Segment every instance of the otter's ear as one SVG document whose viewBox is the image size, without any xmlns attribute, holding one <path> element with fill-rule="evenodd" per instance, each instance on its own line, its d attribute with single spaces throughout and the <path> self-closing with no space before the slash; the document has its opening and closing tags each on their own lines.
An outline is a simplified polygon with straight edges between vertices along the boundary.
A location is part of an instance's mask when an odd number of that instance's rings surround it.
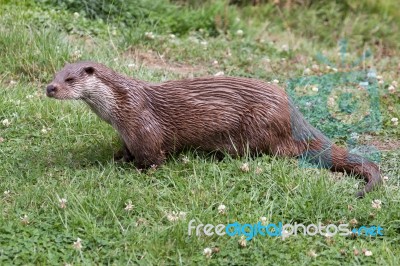
<svg viewBox="0 0 400 266">
<path fill-rule="evenodd" d="M 92 75 L 95 71 L 94 67 L 88 66 L 90 67 L 85 67 L 84 70 L 88 75 Z"/>
</svg>

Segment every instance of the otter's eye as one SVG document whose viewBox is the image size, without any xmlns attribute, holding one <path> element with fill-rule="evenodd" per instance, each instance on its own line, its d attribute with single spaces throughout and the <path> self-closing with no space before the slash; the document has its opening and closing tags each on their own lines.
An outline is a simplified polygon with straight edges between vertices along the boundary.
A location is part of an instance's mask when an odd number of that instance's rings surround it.
<svg viewBox="0 0 400 266">
<path fill-rule="evenodd" d="M 65 82 L 70 83 L 74 81 L 74 79 L 70 77 L 70 78 L 65 79 Z"/>
</svg>

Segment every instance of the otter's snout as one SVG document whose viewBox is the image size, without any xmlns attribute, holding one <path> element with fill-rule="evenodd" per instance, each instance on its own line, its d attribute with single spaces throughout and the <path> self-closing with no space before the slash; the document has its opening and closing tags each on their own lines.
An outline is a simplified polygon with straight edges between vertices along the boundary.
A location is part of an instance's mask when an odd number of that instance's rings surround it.
<svg viewBox="0 0 400 266">
<path fill-rule="evenodd" d="M 56 91 L 57 91 L 57 87 L 55 85 L 51 84 L 47 86 L 46 89 L 46 93 L 48 97 L 53 97 Z"/>
</svg>

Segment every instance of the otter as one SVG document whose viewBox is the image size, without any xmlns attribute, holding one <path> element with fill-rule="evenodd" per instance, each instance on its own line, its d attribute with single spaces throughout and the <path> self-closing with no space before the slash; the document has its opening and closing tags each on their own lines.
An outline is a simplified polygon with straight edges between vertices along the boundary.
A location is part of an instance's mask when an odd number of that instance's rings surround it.
<svg viewBox="0 0 400 266">
<path fill-rule="evenodd" d="M 236 157 L 248 153 L 252 155 L 265 154 L 303 158 L 310 162 L 334 171 L 350 173 L 363 177 L 366 182 L 365 187 L 355 195 L 361 197 L 381 183 L 380 170 L 376 164 L 358 155 L 349 153 L 346 149 L 334 144 L 318 130 L 308 123 L 289 98 L 285 91 L 276 85 L 255 79 L 236 77 L 207 77 L 168 81 L 161 83 L 151 83 L 128 77 L 118 73 L 100 63 L 88 62 L 80 62 L 67 65 L 55 75 L 54 79 L 46 88 L 46 96 L 57 99 L 80 99 L 87 103 L 91 109 L 117 131 L 123 143 L 121 154 L 125 161 L 134 161 L 135 167 L 142 168 L 161 165 L 169 154 L 173 154 L 190 147 L 206 151 L 220 151 Z"/>
</svg>

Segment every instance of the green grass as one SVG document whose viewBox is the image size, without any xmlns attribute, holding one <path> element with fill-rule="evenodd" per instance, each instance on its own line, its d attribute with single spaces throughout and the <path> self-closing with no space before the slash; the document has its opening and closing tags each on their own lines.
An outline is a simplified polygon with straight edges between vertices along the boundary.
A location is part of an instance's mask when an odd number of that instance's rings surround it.
<svg viewBox="0 0 400 266">
<path fill-rule="evenodd" d="M 397 81 L 400 56 L 396 42 L 400 37 L 398 31 L 386 34 L 393 17 L 379 19 L 373 14 L 381 14 L 378 7 L 369 6 L 377 12 L 355 13 L 354 18 L 341 13 L 340 8 L 332 4 L 308 9 L 278 10 L 272 5 L 235 8 L 240 21 L 218 34 L 196 28 L 170 36 L 171 30 L 155 31 L 152 24 L 143 25 L 135 30 L 119 27 L 115 36 L 111 32 L 119 22 L 91 20 L 76 16 L 69 10 L 52 11 L 48 6 L 37 5 L 28 9 L 26 0 L 17 12 L 11 2 L 7 4 L 0 17 L 0 138 L 0 232 L 0 265 L 53 264 L 95 265 L 106 264 L 175 265 L 179 264 L 242 265 L 357 265 L 361 264 L 398 265 L 400 253 L 400 196 L 399 192 L 400 130 L 391 122 L 391 118 L 400 116 L 399 86 L 393 95 L 387 91 L 392 81 Z M 133 165 L 113 161 L 113 154 L 119 149 L 120 143 L 113 129 L 94 115 L 83 103 L 55 101 L 45 97 L 44 89 L 54 73 L 67 62 L 90 60 L 102 62 L 119 71 L 143 80 L 158 81 L 195 76 L 210 75 L 222 71 L 227 75 L 252 77 L 271 81 L 276 78 L 287 89 L 286 81 L 305 75 L 304 70 L 318 64 L 319 70 L 307 75 L 318 77 L 334 74 L 315 58 L 320 51 L 335 65 L 340 65 L 337 44 L 341 37 L 348 40 L 348 63 L 354 61 L 369 47 L 373 56 L 353 68 L 360 71 L 371 65 L 383 77 L 384 83 L 378 85 L 382 126 L 379 131 L 360 134 L 358 144 L 375 142 L 381 145 L 381 172 L 390 179 L 378 190 L 370 193 L 363 199 L 355 199 L 354 194 L 364 184 L 361 180 L 345 175 L 334 175 L 323 169 L 299 167 L 298 160 L 277 158 L 265 155 L 260 157 L 216 160 L 211 156 L 191 151 L 170 157 L 166 164 L 154 171 L 139 173 Z M 240 237 L 188 236 L 188 222 L 194 218 L 197 224 L 257 223 L 263 215 L 270 223 L 348 223 L 355 218 L 360 225 L 381 225 L 384 229 L 384 237 L 294 236 L 284 239 L 272 237 L 256 237 L 244 247 L 239 246 Z M 305 107 L 304 114 L 320 128 L 324 123 L 314 120 L 319 110 L 309 111 Z M 173 213 L 186 212 L 186 218 L 171 222 L 168 218 Z M 202 254 L 207 247 L 220 249 L 209 258 Z M 350 133 L 334 140 L 344 145 L 349 141 Z M 382 201 L 382 209 L 372 208 L 371 203 L 375 198 Z M 82 250 L 76 250 L 73 245 L 79 237 L 82 241 Z M 218 213 L 218 207 L 221 203 L 227 206 L 226 214 Z M 154 31 L 155 39 L 145 38 L 145 31 Z M 312 96 L 312 91 L 300 87 L 301 94 Z M 333 18 L 327 25 L 321 24 L 325 16 Z M 338 68 L 338 73 L 350 70 L 348 65 Z M 61 208 L 60 198 L 67 199 L 66 208 Z M 132 211 L 124 210 L 128 201 L 133 204 Z M 372 256 L 364 256 L 362 248 L 373 252 Z M 249 172 L 240 170 L 246 162 L 249 166 Z M 374 37 L 367 33 L 378 28 Z M 68 26 L 74 18 L 73 31 Z M 191 10 L 181 13 L 189 17 Z M 90 24 L 90 30 L 85 32 L 85 26 Z M 243 35 L 237 34 L 238 29 L 243 30 Z M 216 14 L 208 11 L 211 19 Z M 332 34 L 326 29 L 333 27 Z"/>
</svg>

